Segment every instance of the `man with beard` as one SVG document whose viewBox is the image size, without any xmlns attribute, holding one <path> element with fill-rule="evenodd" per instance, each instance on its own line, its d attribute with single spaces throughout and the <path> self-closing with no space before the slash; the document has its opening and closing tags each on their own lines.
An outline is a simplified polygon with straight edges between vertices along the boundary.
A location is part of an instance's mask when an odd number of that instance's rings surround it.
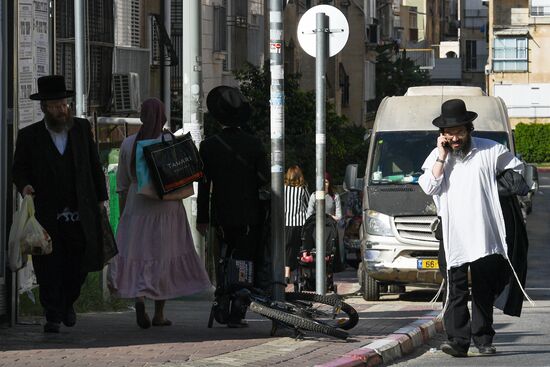
<svg viewBox="0 0 550 367">
<path fill-rule="evenodd" d="M 443 318 L 448 340 L 440 346 L 442 351 L 455 357 L 466 357 L 472 339 L 480 354 L 489 355 L 497 352 L 492 343 L 495 332 L 493 328 L 493 303 L 509 278 L 505 225 L 499 199 L 497 175 L 508 168 L 520 172 L 524 166 L 506 147 L 493 141 L 470 136 L 474 128 L 472 121 L 477 118 L 477 112 L 467 111 L 464 101 L 460 99 L 451 99 L 442 104 L 440 116 L 433 120 L 433 124 L 440 129 L 436 147 L 423 163 L 424 174 L 419 178 L 419 184 L 426 193 L 433 196 L 441 222 L 448 283 L 446 304 Z M 472 318 L 468 309 L 468 268 L 471 274 L 472 300 Z"/>
<path fill-rule="evenodd" d="M 108 199 L 104 175 L 100 164 L 97 150 L 93 140 L 90 125 L 87 120 L 73 117 L 66 99 L 72 96 L 74 92 L 66 90 L 64 77 L 54 75 L 38 78 L 38 93 L 32 94 L 29 99 L 39 100 L 44 116 L 42 120 L 20 130 L 17 137 L 13 168 L 13 181 L 22 196 L 33 195 L 36 211 L 36 218 L 52 238 L 53 250 L 49 255 L 33 256 L 33 264 L 39 287 L 39 296 L 46 320 L 44 332 L 59 333 L 61 321 L 67 327 L 75 326 L 76 315 L 73 305 L 79 296 L 81 287 L 88 272 L 101 270 L 103 266 L 102 240 L 100 218 L 103 202 Z"/>
</svg>

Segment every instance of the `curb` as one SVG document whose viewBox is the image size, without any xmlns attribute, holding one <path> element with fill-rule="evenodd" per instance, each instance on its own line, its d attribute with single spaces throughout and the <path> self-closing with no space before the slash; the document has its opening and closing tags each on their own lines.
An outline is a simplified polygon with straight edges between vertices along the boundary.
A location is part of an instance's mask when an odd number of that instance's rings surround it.
<svg viewBox="0 0 550 367">
<path fill-rule="evenodd" d="M 436 318 L 440 311 L 433 311 L 410 324 L 381 339 L 378 339 L 371 343 L 349 352 L 337 359 L 323 364 L 317 365 L 317 367 L 348 367 L 365 366 L 369 367 L 376 366 L 389 362 L 411 353 L 417 348 L 426 343 L 434 336 L 438 333 L 443 331 L 443 325 L 442 320 Z"/>
</svg>

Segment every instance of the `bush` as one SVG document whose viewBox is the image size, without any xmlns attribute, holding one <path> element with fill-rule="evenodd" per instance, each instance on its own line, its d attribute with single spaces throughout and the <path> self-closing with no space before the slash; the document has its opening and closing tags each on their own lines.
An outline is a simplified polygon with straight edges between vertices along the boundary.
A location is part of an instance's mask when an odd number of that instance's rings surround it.
<svg viewBox="0 0 550 367">
<path fill-rule="evenodd" d="M 541 163 L 550 162 L 550 124 L 541 124 L 535 123 L 531 124 L 519 123 L 515 128 L 515 138 L 516 152 L 521 154 L 524 160 L 528 162 Z"/>
<path fill-rule="evenodd" d="M 100 285 L 100 281 L 102 274 L 101 272 L 92 272 L 94 273 L 89 273 L 81 290 L 81 294 L 75 305 L 76 312 L 80 313 L 102 311 L 118 311 L 127 309 L 129 304 L 128 300 L 119 299 L 111 297 L 110 300 L 104 301 L 102 297 L 102 293 Z M 42 315 L 42 309 L 40 305 L 38 287 L 32 290 L 34 302 L 25 294 L 20 295 L 20 316 L 37 316 Z"/>
</svg>

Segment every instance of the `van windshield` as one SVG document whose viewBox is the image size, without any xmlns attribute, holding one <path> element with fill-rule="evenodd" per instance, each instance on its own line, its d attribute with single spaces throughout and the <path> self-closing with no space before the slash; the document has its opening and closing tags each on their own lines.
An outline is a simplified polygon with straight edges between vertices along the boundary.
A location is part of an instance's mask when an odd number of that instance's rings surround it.
<svg viewBox="0 0 550 367">
<path fill-rule="evenodd" d="M 434 149 L 439 131 L 408 131 L 406 132 L 381 132 L 377 133 L 374 140 L 375 144 L 374 153 L 372 157 L 371 173 L 369 179 L 370 184 L 374 185 L 387 184 L 416 184 L 419 177 L 423 172 L 421 167 L 429 153 Z M 507 132 L 492 132 L 474 131 L 473 135 L 481 138 L 491 139 L 508 147 Z"/>
</svg>

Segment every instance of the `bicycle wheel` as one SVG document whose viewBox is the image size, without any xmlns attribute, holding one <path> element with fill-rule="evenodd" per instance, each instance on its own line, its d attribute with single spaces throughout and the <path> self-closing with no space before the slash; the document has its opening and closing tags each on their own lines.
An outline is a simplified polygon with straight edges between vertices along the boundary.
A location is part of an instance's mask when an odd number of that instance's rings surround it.
<svg viewBox="0 0 550 367">
<path fill-rule="evenodd" d="M 278 321 L 288 326 L 303 330 L 311 331 L 335 337 L 344 340 L 348 337 L 348 333 L 333 327 L 302 316 L 301 316 L 268 306 L 269 305 L 252 302 L 249 307 L 250 310 L 259 314 L 272 320 Z"/>
<path fill-rule="evenodd" d="M 331 326 L 346 330 L 353 328 L 358 322 L 358 315 L 356 310 L 350 305 L 346 303 L 337 295 L 321 295 L 313 293 L 302 293 L 286 292 L 285 297 L 286 301 L 299 307 L 296 312 L 301 315 L 318 321 Z"/>
</svg>

